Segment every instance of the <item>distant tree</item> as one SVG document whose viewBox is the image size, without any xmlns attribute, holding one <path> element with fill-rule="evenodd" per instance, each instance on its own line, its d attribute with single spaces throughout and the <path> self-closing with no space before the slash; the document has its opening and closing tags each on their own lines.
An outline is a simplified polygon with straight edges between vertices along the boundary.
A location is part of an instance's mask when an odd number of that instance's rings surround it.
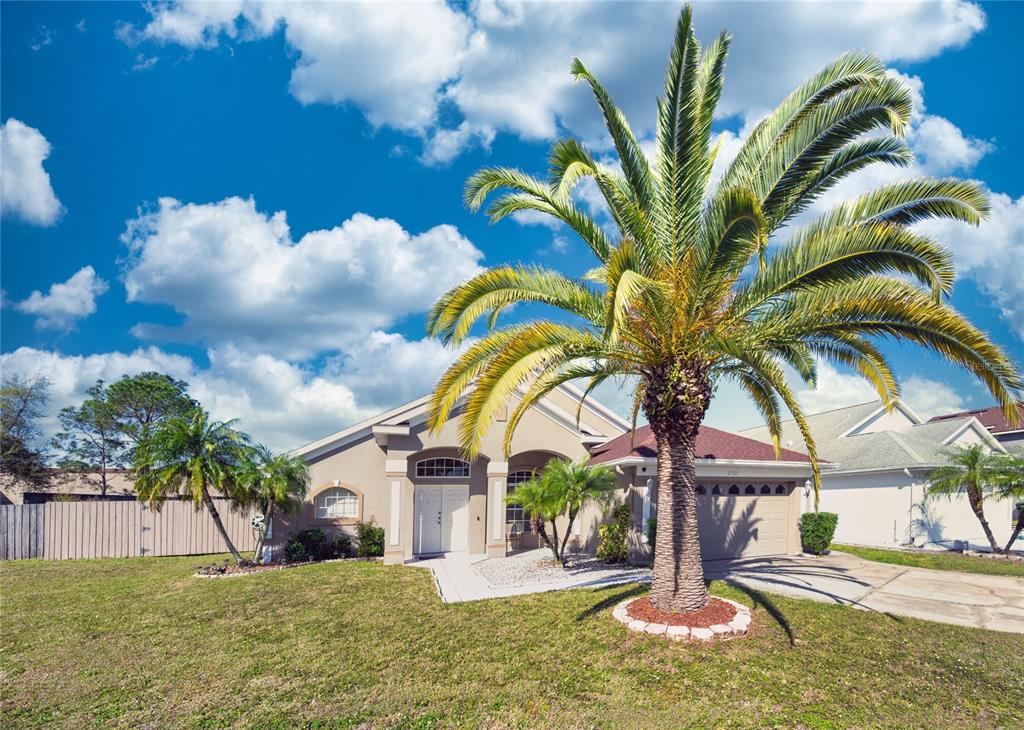
<svg viewBox="0 0 1024 730">
<path fill-rule="evenodd" d="M 42 433 L 38 423 L 44 415 L 49 398 L 49 382 L 44 376 L 28 377 L 18 375 L 4 374 L 0 380 L 0 472 L 13 479 L 27 482 L 39 488 L 45 488 L 50 483 L 50 472 L 47 467 L 45 450 L 36 445 Z"/>
<path fill-rule="evenodd" d="M 59 414 L 62 430 L 56 434 L 51 443 L 62 455 L 57 463 L 63 470 L 75 473 L 97 473 L 100 478 L 100 494 L 105 497 L 108 487 L 108 471 L 124 466 L 124 440 L 109 402 L 107 389 L 101 379 L 86 392 L 88 396 L 79 407 L 65 407 Z"/>
<path fill-rule="evenodd" d="M 137 447 L 158 423 L 168 418 L 190 414 L 199 404 L 187 394 L 187 383 L 165 374 L 154 372 L 146 372 L 131 376 L 126 376 L 107 387 L 106 400 L 118 428 L 131 448 Z"/>
<path fill-rule="evenodd" d="M 614 473 L 605 466 L 588 467 L 585 460 L 578 463 L 560 459 L 549 461 L 538 477 L 516 486 L 515 492 L 506 497 L 506 502 L 520 505 L 534 517 L 539 535 L 552 552 L 555 560 L 565 563 L 565 551 L 575 521 L 582 507 L 590 501 L 603 505 L 609 504 L 616 485 Z M 564 516 L 567 520 L 564 533 L 560 538 L 557 521 Z M 547 529 L 550 522 L 550 535 Z"/>
<path fill-rule="evenodd" d="M 950 497 L 964 493 L 971 508 L 982 527 L 993 553 L 1000 553 L 1004 550 L 997 543 L 984 513 L 984 503 L 986 499 L 1012 498 L 1014 494 L 1024 498 L 1024 483 L 1021 459 L 1004 453 L 991 451 L 983 444 L 976 444 L 966 447 L 955 447 L 944 452 L 949 463 L 929 473 L 928 498 Z M 1021 525 L 1018 519 L 1018 528 L 1006 547 L 1007 551 L 1019 533 Z"/>
<path fill-rule="evenodd" d="M 274 453 L 262 445 L 247 449 L 241 462 L 238 476 L 239 490 L 238 501 L 255 508 L 262 519 L 257 521 L 258 536 L 254 554 L 255 561 L 260 562 L 268 531 L 275 513 L 293 514 L 301 510 L 309 479 L 308 466 L 301 457 Z"/>
<path fill-rule="evenodd" d="M 249 437 L 233 428 L 235 422 L 212 422 L 204 409 L 197 408 L 188 414 L 166 417 L 158 422 L 134 451 L 132 466 L 136 475 L 135 487 L 140 500 L 148 501 L 158 511 L 166 497 L 177 493 L 193 503 L 198 511 L 201 506 L 207 509 L 228 550 L 239 566 L 247 563 L 237 550 L 224 527 L 212 496 L 214 492 L 229 499 L 233 508 L 246 503 L 246 498 L 238 479 L 246 451 L 251 446 Z"/>
<path fill-rule="evenodd" d="M 1003 551 L 1008 553 L 1013 549 L 1018 538 L 1024 530 L 1024 457 L 1016 454 L 1009 457 L 1006 464 L 1006 472 L 1000 484 L 996 486 L 996 498 L 1012 500 L 1018 505 L 1016 522 L 1011 535 Z"/>
</svg>

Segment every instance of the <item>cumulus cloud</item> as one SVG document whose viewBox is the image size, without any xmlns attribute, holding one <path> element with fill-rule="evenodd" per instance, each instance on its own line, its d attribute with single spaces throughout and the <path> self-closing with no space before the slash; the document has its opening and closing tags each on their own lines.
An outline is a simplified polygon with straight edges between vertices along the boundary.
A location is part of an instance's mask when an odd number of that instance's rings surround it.
<svg viewBox="0 0 1024 730">
<path fill-rule="evenodd" d="M 572 55 L 579 55 L 610 89 L 642 135 L 654 125 L 653 99 L 658 93 L 679 4 L 590 2 L 546 3 L 511 0 L 480 0 L 458 10 L 441 1 L 409 4 L 332 3 L 324 4 L 253 2 L 196 3 L 178 2 L 149 5 L 150 21 L 143 27 L 121 26 L 120 37 L 132 44 L 147 40 L 193 48 L 213 47 L 221 42 L 265 37 L 281 29 L 297 57 L 290 90 L 301 102 L 355 103 L 372 123 L 414 132 L 428 139 L 423 161 L 433 164 L 500 130 L 528 139 L 549 139 L 562 128 L 591 139 L 604 136 L 586 89 L 572 81 L 567 71 Z M 962 0 L 923 1 L 892 4 L 862 2 L 843 4 L 842 22 L 836 22 L 835 6 L 827 3 L 698 3 L 694 15 L 705 42 L 720 28 L 728 28 L 735 37 L 720 114 L 747 116 L 763 113 L 817 68 L 848 48 L 867 48 L 890 60 L 918 61 L 965 43 L 985 26 L 985 15 L 978 5 Z M 438 125 L 438 108 L 450 102 L 463 118 L 454 124 Z"/>
<path fill-rule="evenodd" d="M 28 298 L 16 304 L 17 310 L 36 317 L 36 327 L 41 329 L 69 330 L 76 321 L 90 315 L 96 311 L 96 298 L 107 291 L 109 285 L 98 276 L 92 266 L 85 266 L 64 282 L 54 283 L 46 295 L 37 290 L 32 292 Z"/>
<path fill-rule="evenodd" d="M 288 450 L 426 393 L 455 354 L 432 340 L 409 341 L 398 335 L 376 332 L 348 356 L 333 361 L 318 369 L 295 364 L 268 354 L 255 355 L 229 345 L 207 350 L 208 366 L 202 367 L 189 358 L 148 346 L 129 353 L 113 352 L 78 356 L 24 347 L 0 356 L 0 366 L 5 372 L 28 375 L 43 374 L 51 380 L 51 400 L 43 427 L 47 438 L 59 429 L 57 415 L 62 407 L 81 403 L 87 391 L 99 378 L 108 382 L 149 370 L 163 372 L 190 383 L 189 391 L 219 420 L 240 418 L 240 428 L 273 449 Z"/>
<path fill-rule="evenodd" d="M 139 337 L 204 342 L 213 345 L 227 341 L 251 351 L 264 351 L 291 359 L 303 359 L 321 352 L 343 351 L 375 329 L 386 329 L 406 315 L 424 311 L 446 290 L 479 272 L 482 253 L 451 225 L 440 225 L 413 236 L 394 221 L 357 214 L 334 228 L 310 232 L 293 242 L 283 211 L 268 215 L 258 210 L 254 200 L 235 197 L 211 204 L 185 204 L 170 198 L 161 199 L 157 208 L 129 221 L 122 239 L 129 251 L 122 265 L 128 300 L 169 305 L 185 318 L 181 326 L 138 325 L 134 331 Z"/>
<path fill-rule="evenodd" d="M 10 215 L 39 226 L 51 226 L 58 220 L 63 212 L 63 208 L 51 185 L 50 176 L 43 167 L 43 163 L 50 155 L 51 147 L 44 135 L 38 130 L 12 117 L 0 127 L 0 205 L 3 215 Z"/>
</svg>

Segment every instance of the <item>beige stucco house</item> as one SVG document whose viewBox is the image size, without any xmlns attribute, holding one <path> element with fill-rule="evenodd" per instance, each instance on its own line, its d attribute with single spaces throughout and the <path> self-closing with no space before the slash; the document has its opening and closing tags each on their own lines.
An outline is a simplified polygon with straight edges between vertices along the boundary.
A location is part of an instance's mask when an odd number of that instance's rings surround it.
<svg viewBox="0 0 1024 730">
<path fill-rule="evenodd" d="M 589 397 L 575 419 L 581 392 L 567 384 L 549 394 L 530 410 L 517 427 L 507 459 L 502 447 L 508 410 L 502 412 L 483 440 L 480 455 L 471 463 L 463 459 L 457 444 L 458 410 L 438 435 L 426 429 L 428 398 L 421 398 L 295 450 L 309 463 L 311 479 L 307 500 L 299 515 L 274 520 L 269 545 L 272 551 L 280 550 L 291 533 L 309 527 L 322 527 L 328 532 L 351 531 L 358 521 L 373 521 L 385 528 L 385 562 L 400 563 L 439 553 L 457 552 L 494 557 L 539 545 L 529 520 L 520 508 L 504 503 L 507 494 L 554 458 L 587 459 L 613 467 L 619 481 L 618 500 L 629 500 L 632 510 L 631 558 L 638 563 L 650 558 L 646 527 L 658 511 L 654 477 L 657 469 L 649 433 L 641 429 L 631 438 L 626 421 Z M 706 428 L 698 439 L 701 518 L 705 557 L 712 559 L 746 555 L 799 552 L 796 522 L 801 510 L 802 485 L 811 473 L 806 455 L 788 450 L 777 460 L 771 449 L 754 440 Z M 574 550 L 591 551 L 597 546 L 597 528 L 606 515 L 591 507 L 578 518 L 570 538 Z"/>
</svg>

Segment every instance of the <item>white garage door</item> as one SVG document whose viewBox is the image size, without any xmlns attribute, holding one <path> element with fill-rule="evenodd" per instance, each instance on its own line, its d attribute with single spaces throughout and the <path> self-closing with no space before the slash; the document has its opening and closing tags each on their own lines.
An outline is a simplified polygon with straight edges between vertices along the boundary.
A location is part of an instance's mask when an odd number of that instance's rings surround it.
<svg viewBox="0 0 1024 730">
<path fill-rule="evenodd" d="M 790 549 L 790 539 L 796 529 L 791 488 L 784 484 L 772 483 L 742 484 L 703 484 L 698 487 L 698 519 L 701 536 L 702 557 L 707 560 L 787 554 Z"/>
</svg>

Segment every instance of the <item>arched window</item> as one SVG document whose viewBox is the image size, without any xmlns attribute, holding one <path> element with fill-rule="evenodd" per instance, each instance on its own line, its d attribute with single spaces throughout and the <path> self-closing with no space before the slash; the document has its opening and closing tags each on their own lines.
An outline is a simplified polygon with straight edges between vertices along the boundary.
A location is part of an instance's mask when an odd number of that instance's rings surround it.
<svg viewBox="0 0 1024 730">
<path fill-rule="evenodd" d="M 430 478 L 458 477 L 462 478 L 470 476 L 470 463 L 462 459 L 447 457 L 435 457 L 420 460 L 416 464 L 416 476 Z"/>
<path fill-rule="evenodd" d="M 702 485 L 698 485 L 695 490 L 697 495 L 704 495 L 706 494 L 706 490 L 704 486 Z"/>
<path fill-rule="evenodd" d="M 761 490 L 760 488 L 760 493 L 764 495 L 770 495 L 772 492 L 770 486 L 766 485 L 762 485 Z"/>
<path fill-rule="evenodd" d="M 316 518 L 321 519 L 358 518 L 359 499 L 355 493 L 347 489 L 339 487 L 333 487 L 325 490 L 317 494 L 314 501 Z"/>
<path fill-rule="evenodd" d="M 787 489 L 785 485 L 778 485 L 775 490 L 775 494 L 780 495 L 784 495 L 787 493 Z"/>
<path fill-rule="evenodd" d="M 533 521 L 529 511 L 523 509 L 521 505 L 508 503 L 506 507 L 506 527 L 514 534 L 529 534 L 533 532 Z M 533 470 L 524 469 L 510 472 L 506 480 L 507 494 L 513 494 L 517 486 L 534 478 L 535 474 Z"/>
<path fill-rule="evenodd" d="M 744 492 L 745 495 L 752 495 L 756 493 L 756 491 L 753 485 L 748 484 L 745 489 Z"/>
<path fill-rule="evenodd" d="M 733 484 L 729 487 L 728 494 L 731 495 L 736 495 L 740 494 L 738 485 Z"/>
<path fill-rule="evenodd" d="M 716 484 L 712 489 L 712 494 L 715 495 L 720 495 L 721 491 L 719 485 Z"/>
</svg>

